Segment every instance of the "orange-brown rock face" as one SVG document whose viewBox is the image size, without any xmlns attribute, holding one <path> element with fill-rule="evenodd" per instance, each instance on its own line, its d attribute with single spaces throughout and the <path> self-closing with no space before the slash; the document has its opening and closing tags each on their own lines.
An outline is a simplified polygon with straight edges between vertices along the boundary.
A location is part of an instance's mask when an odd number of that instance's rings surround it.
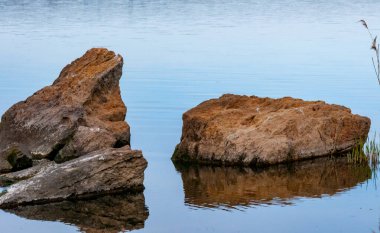
<svg viewBox="0 0 380 233">
<path fill-rule="evenodd" d="M 177 146 L 172 159 L 175 160 L 205 163 L 249 165 L 266 164 L 273 164 L 338 154 L 349 151 L 354 147 L 359 140 L 366 140 L 370 126 L 370 118 L 352 114 L 349 108 L 341 106 L 327 104 L 321 101 L 305 101 L 288 97 L 277 99 L 242 96 L 228 94 L 216 99 L 210 99 L 183 114 L 183 125 L 181 141 Z"/>
<path fill-rule="evenodd" d="M 96 48 L 88 51 L 80 58 L 65 67 L 53 84 L 42 89 L 25 100 L 14 105 L 2 116 L 0 127 L 0 171 L 8 171 L 18 166 L 22 169 L 20 162 L 30 159 L 50 158 L 58 162 L 62 162 L 88 153 L 99 149 L 129 145 L 130 139 L 130 132 L 129 125 L 125 122 L 126 108 L 121 98 L 119 84 L 119 80 L 122 73 L 123 60 L 121 56 L 102 48 Z"/>
</svg>

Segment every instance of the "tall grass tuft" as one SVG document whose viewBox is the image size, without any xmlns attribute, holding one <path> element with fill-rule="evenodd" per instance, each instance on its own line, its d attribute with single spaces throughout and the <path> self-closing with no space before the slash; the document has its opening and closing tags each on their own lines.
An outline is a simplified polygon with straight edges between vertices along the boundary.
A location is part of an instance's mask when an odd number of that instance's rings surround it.
<svg viewBox="0 0 380 233">
<path fill-rule="evenodd" d="M 379 156 L 380 158 L 380 145 L 377 141 L 376 143 L 376 132 L 371 140 L 367 140 L 367 142 L 365 146 L 365 153 L 369 159 L 370 164 L 372 168 L 377 168 L 378 165 L 380 161 Z"/>
<path fill-rule="evenodd" d="M 365 20 L 360 20 L 357 22 L 359 22 L 365 27 L 369 34 L 371 41 L 371 49 L 374 50 L 375 54 L 375 59 L 373 56 L 372 58 L 372 62 L 376 76 L 378 80 L 379 86 L 380 84 L 380 66 L 379 47 L 379 43 L 377 43 L 377 36 L 374 37 L 369 28 L 368 25 Z M 376 59 L 376 63 L 375 61 Z"/>
<path fill-rule="evenodd" d="M 380 145 L 379 141 L 376 140 L 376 132 L 372 138 L 368 137 L 367 141 L 366 142 L 363 140 L 359 140 L 356 147 L 354 147 L 352 151 L 348 154 L 348 161 L 355 164 L 360 164 L 365 163 L 369 164 L 373 171 L 376 171 L 378 167 L 380 160 Z"/>
<path fill-rule="evenodd" d="M 349 162 L 355 164 L 359 164 L 368 163 L 369 159 L 365 152 L 364 147 L 365 149 L 365 144 L 364 140 L 359 140 L 356 144 L 356 145 L 352 150 L 352 151 L 348 153 L 347 157 Z"/>
</svg>

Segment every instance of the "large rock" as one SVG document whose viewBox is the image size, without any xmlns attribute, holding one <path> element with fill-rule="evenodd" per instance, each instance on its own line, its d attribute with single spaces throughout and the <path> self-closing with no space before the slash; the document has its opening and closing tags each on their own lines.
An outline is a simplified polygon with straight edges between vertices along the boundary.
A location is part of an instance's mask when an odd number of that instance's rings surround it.
<svg viewBox="0 0 380 233">
<path fill-rule="evenodd" d="M 263 169 L 253 169 L 249 167 L 227 167 L 200 165 L 189 165 L 181 163 L 175 164 L 182 177 L 185 197 L 185 203 L 192 206 L 204 208 L 232 208 L 257 205 L 269 205 L 273 204 L 286 205 L 294 203 L 295 199 L 300 198 L 318 198 L 327 195 L 332 196 L 350 189 L 371 178 L 371 169 L 368 164 L 355 164 L 349 163 L 345 157 L 340 157 L 335 159 L 325 158 L 321 158 L 310 161 L 303 161 L 291 164 L 284 164 L 271 166 Z"/>
<path fill-rule="evenodd" d="M 54 163 L 43 163 L 37 171 L 33 166 L 30 172 L 19 172 L 13 176 L 9 175 L 2 176 L 11 179 L 18 179 L 27 178 L 8 187 L 4 193 L 0 196 L 0 208 L 9 208 L 23 205 L 47 203 L 60 201 L 70 199 L 77 199 L 84 198 L 127 190 L 130 192 L 139 192 L 143 190 L 144 171 L 147 165 L 146 161 L 143 157 L 141 151 L 130 150 L 129 145 L 121 148 L 112 148 L 95 151 L 89 154 L 60 164 Z"/>
<path fill-rule="evenodd" d="M 38 205 L 20 206 L 16 208 L 4 210 L 6 211 L 28 219 L 46 221 L 57 221 L 76 226 L 80 232 L 93 233 L 115 233 L 129 231 L 143 228 L 146 220 L 149 215 L 148 209 L 145 205 L 145 199 L 143 193 L 136 194 L 126 194 L 108 195 L 88 200 L 66 201 L 54 203 Z"/>
<path fill-rule="evenodd" d="M 130 132 L 129 125 L 125 122 L 126 108 L 121 98 L 119 84 L 122 71 L 123 61 L 122 57 L 106 49 L 96 48 L 88 51 L 81 57 L 65 67 L 53 84 L 42 89 L 25 100 L 13 105 L 2 117 L 0 127 L 0 171 L 18 170 L 32 165 L 26 160 L 47 158 L 62 162 L 88 153 L 97 150 L 110 147 L 121 147 L 130 143 Z"/>
<path fill-rule="evenodd" d="M 279 99 L 261 98 L 254 96 L 241 96 L 228 94 L 216 99 L 211 99 L 184 113 L 181 143 L 177 146 L 172 159 L 177 160 L 204 163 L 251 165 L 271 164 L 341 154 L 351 150 L 361 140 L 366 140 L 370 126 L 370 118 L 352 114 L 349 108 L 341 106 L 327 104 L 321 101 L 305 101 L 288 97 Z"/>
</svg>

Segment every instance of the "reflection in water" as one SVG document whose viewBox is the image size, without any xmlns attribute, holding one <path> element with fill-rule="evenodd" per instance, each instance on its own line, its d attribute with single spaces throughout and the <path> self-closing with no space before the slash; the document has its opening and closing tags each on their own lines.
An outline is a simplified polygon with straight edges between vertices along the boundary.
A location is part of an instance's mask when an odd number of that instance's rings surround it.
<svg viewBox="0 0 380 233">
<path fill-rule="evenodd" d="M 50 221 L 60 221 L 68 224 L 77 226 L 81 232 L 92 233 L 98 233 L 102 232 L 113 233 L 144 228 L 144 223 L 148 217 L 149 213 L 147 208 L 145 205 L 145 199 L 143 193 L 138 194 L 122 194 L 105 196 L 90 200 L 70 201 L 41 205 L 27 206 L 6 210 L 7 211 L 28 219 Z"/>
<path fill-rule="evenodd" d="M 292 165 L 282 165 L 256 170 L 249 168 L 223 167 L 192 165 L 186 165 L 174 164 L 182 177 L 185 195 L 185 203 L 191 206 L 202 208 L 234 208 L 239 207 L 265 204 L 269 205 L 274 204 L 287 205 L 292 204 L 292 199 L 299 197 L 320 197 L 323 195 L 332 195 L 355 186 L 371 177 L 371 168 L 367 165 L 355 165 L 347 163 L 347 159 L 343 158 L 329 159 L 331 158 L 300 162 Z"/>
</svg>

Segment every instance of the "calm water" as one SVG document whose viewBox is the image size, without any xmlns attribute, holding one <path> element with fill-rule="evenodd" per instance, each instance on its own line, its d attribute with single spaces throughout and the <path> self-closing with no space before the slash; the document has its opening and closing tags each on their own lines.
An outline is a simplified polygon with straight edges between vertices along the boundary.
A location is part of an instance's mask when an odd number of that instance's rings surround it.
<svg viewBox="0 0 380 233">
<path fill-rule="evenodd" d="M 177 1 L 124 1 L 120 0 L 102 1 L 0 0 L 0 115 L 16 102 L 22 100 L 44 86 L 51 84 L 65 65 L 92 47 L 107 47 L 124 56 L 125 63 L 121 86 L 123 98 L 128 108 L 127 120 L 132 128 L 132 147 L 141 149 L 149 162 L 145 182 L 146 189 L 143 195 L 106 197 L 86 202 L 65 203 L 16 209 L 9 212 L 0 211 L 0 231 L 10 233 L 33 232 L 116 232 L 126 230 L 141 232 L 360 232 L 379 232 L 380 218 L 380 192 L 377 188 L 379 184 L 367 167 L 352 167 L 340 161 L 322 161 L 257 171 L 246 169 L 174 166 L 169 159 L 180 138 L 183 112 L 204 100 L 230 93 L 275 97 L 290 96 L 311 100 L 321 99 L 331 103 L 346 105 L 355 113 L 369 116 L 372 121 L 372 132 L 380 130 L 380 92 L 371 63 L 370 41 L 366 32 L 357 21 L 364 17 L 375 34 L 380 34 L 380 2 L 373 0 L 337 0 L 303 1 L 285 0 L 203 1 L 199 0 Z"/>
</svg>

